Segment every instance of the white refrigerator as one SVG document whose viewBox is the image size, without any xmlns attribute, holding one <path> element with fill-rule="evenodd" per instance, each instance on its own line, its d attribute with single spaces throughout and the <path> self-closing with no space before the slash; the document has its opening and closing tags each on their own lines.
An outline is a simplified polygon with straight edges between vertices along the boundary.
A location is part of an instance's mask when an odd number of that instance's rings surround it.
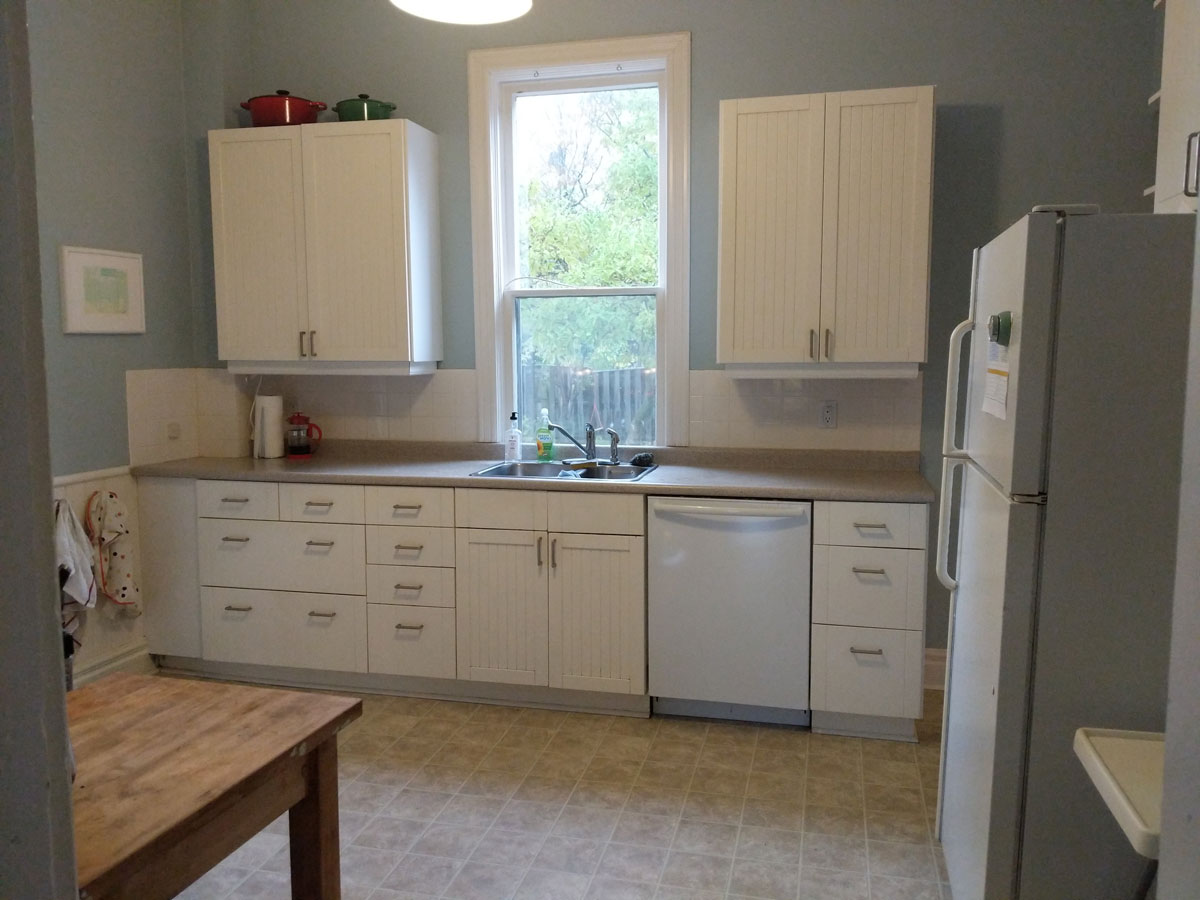
<svg viewBox="0 0 1200 900">
<path fill-rule="evenodd" d="M 937 556 L 937 576 L 952 592 L 938 829 L 955 900 L 1086 900 L 1132 896 L 1145 862 L 1134 853 L 1072 752 L 1073 733 L 1081 725 L 1159 731 L 1164 728 L 1195 216 L 1103 215 L 1083 207 L 1038 208 L 975 252 L 970 316 L 951 336 Z"/>
</svg>

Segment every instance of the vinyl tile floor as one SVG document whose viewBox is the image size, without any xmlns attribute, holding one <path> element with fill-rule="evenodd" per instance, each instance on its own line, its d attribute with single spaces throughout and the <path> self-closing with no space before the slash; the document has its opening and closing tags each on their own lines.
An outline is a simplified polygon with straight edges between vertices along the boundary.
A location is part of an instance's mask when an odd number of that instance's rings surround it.
<svg viewBox="0 0 1200 900">
<path fill-rule="evenodd" d="M 936 805 L 942 693 L 927 691 L 916 744 L 818 735 L 804 729 L 660 717 L 644 719 L 399 697 L 363 696 L 363 716 L 339 737 L 341 868 L 344 900 L 741 900 L 949 900 L 942 850 L 932 837 Z M 176 900 L 290 900 L 287 820 L 282 816 L 181 894 Z"/>
</svg>

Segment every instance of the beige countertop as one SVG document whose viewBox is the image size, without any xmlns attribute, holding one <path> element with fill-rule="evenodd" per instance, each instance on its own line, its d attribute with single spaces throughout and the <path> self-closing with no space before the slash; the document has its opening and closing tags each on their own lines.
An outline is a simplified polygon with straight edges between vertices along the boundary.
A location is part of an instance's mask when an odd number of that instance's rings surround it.
<svg viewBox="0 0 1200 900">
<path fill-rule="evenodd" d="M 919 454 L 857 451 L 785 451 L 660 448 L 652 450 L 659 467 L 636 482 L 474 477 L 471 473 L 502 460 L 501 445 L 474 443 L 447 444 L 369 441 L 327 441 L 309 460 L 199 457 L 132 467 L 135 477 L 171 477 L 200 479 L 386 485 L 407 485 L 602 492 L 666 495 L 929 503 L 934 500 L 934 491 L 918 470 Z"/>
</svg>

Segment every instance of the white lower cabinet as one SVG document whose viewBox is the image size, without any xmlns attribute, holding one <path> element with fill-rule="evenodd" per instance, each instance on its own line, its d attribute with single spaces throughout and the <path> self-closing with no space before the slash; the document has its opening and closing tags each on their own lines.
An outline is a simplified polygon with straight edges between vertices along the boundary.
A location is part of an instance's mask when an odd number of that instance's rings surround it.
<svg viewBox="0 0 1200 900">
<path fill-rule="evenodd" d="M 266 590 L 256 590 L 203 587 L 201 591 L 203 658 L 210 660 L 337 671 L 366 672 L 367 615 L 365 597 Z"/>
<path fill-rule="evenodd" d="M 368 603 L 366 607 L 367 627 L 368 670 L 373 673 L 454 679 L 456 673 L 455 646 L 455 609 Z"/>
<path fill-rule="evenodd" d="M 201 583 L 205 585 L 365 595 L 364 534 L 362 525 L 273 522 L 201 518 L 199 522 L 200 562 Z"/>
<path fill-rule="evenodd" d="M 921 716 L 921 680 L 923 668 L 923 645 L 921 632 L 902 630 L 813 624 L 812 632 L 811 708 L 816 711 L 847 713 L 867 716 L 917 718 Z"/>
<path fill-rule="evenodd" d="M 456 543 L 457 586 L 458 678 L 464 679 L 638 694 L 645 692 L 644 516 L 642 496 L 551 495 L 549 504 L 546 492 L 510 492 L 488 490 L 456 491 L 457 538 Z M 604 528 L 637 534 L 598 534 L 554 529 L 563 526 L 573 529 Z M 522 530 L 495 526 L 544 524 L 551 530 Z"/>
</svg>

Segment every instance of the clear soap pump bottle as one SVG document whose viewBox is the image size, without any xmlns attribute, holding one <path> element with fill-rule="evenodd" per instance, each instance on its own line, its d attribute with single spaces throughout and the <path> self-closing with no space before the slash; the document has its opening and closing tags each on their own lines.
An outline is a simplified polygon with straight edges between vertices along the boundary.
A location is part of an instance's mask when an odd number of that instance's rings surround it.
<svg viewBox="0 0 1200 900">
<path fill-rule="evenodd" d="M 521 457 L 521 441 L 522 435 L 518 425 L 518 413 L 514 411 L 510 417 L 510 426 L 506 433 L 505 450 L 505 454 L 504 458 L 506 462 L 512 462 L 519 461 Z"/>
</svg>

